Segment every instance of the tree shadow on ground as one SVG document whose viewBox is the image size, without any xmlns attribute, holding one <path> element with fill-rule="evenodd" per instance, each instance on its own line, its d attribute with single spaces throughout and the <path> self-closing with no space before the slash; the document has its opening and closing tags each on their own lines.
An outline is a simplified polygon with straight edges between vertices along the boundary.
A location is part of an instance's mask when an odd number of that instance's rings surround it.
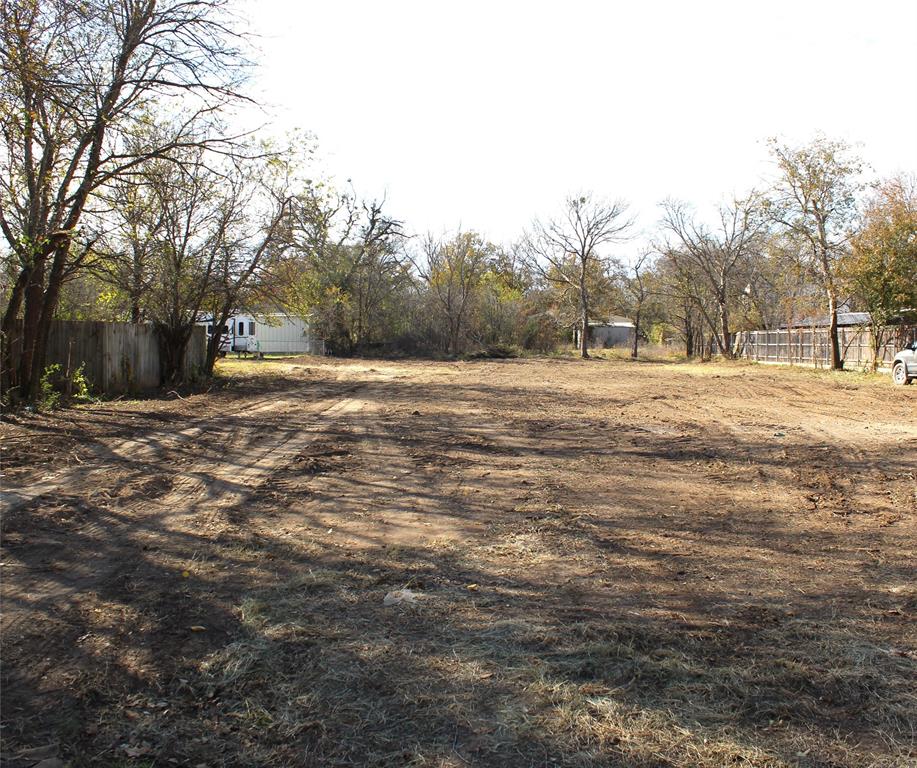
<svg viewBox="0 0 917 768">
<path fill-rule="evenodd" d="M 853 542 L 836 523 L 852 513 L 844 484 L 801 538 L 799 522 L 764 494 L 749 502 L 740 468 L 751 462 L 770 495 L 799 494 L 798 460 L 807 448 L 708 426 L 701 436 L 680 425 L 684 438 L 592 420 L 579 424 L 518 411 L 516 400 L 532 389 L 366 382 L 360 396 L 385 410 L 350 415 L 320 430 L 321 447 L 286 463 L 253 487 L 194 467 L 202 491 L 179 526 L 157 500 L 175 486 L 175 466 L 201 457 L 244 471 L 246 457 L 225 447 L 235 416 L 194 439 L 124 457 L 99 456 L 100 467 L 120 470 L 99 483 L 104 496 L 58 493 L 29 501 L 4 520 L 5 567 L 18 588 L 4 596 L 3 762 L 15 767 L 19 750 L 55 741 L 72 765 L 464 765 L 773 766 L 900 765 L 914 758 L 914 650 L 900 643 L 917 603 L 913 591 L 888 591 L 914 575 L 893 529 Z M 370 529 L 383 523 L 367 517 L 366 535 L 345 545 L 322 533 L 331 510 L 344 521 L 385 495 L 385 514 L 403 513 L 419 505 L 466 536 L 428 545 L 383 545 Z M 823 464 L 841 478 L 912 472 L 912 460 L 891 449 L 879 456 L 827 451 Z M 604 489 L 577 487 L 578 463 L 603 451 L 628 472 Z M 245 419 L 245 436 L 269 432 L 280 441 L 303 427 L 266 414 Z M 398 481 L 357 460 L 394 455 L 413 471 Z M 675 480 L 701 475 L 708 499 L 672 498 Z M 482 489 L 482 495 L 456 496 L 456 473 Z M 496 424 L 482 406 L 513 411 L 514 419 Z M 883 548 L 878 565 L 861 551 L 863 542 Z M 785 581 L 820 567 L 798 591 Z M 547 468 L 570 461 L 570 477 L 557 479 Z M 548 405 L 561 395 L 545 387 L 533 396 Z M 534 484 L 521 487 L 520 468 L 528 468 Z"/>
</svg>

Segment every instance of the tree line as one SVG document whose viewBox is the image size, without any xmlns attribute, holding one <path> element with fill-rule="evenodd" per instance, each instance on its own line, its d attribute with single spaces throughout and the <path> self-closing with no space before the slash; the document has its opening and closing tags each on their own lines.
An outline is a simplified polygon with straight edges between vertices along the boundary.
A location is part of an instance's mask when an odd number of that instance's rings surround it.
<svg viewBox="0 0 917 768">
<path fill-rule="evenodd" d="M 251 69 L 248 44 L 224 0 L 57 0 L 4 0 L 0 14 L 0 127 L 4 138 L 0 169 L 0 227 L 3 233 L 2 389 L 13 399 L 34 399 L 44 367 L 49 325 L 54 318 L 89 318 L 154 323 L 159 330 L 167 378 L 178 377 L 193 328 L 205 316 L 220 327 L 234 312 L 280 310 L 309 317 L 315 330 L 337 354 L 376 352 L 509 354 L 514 349 L 548 351 L 570 340 L 573 328 L 582 330 L 580 354 L 588 356 L 589 323 L 616 314 L 632 318 L 637 330 L 632 355 L 639 354 L 638 342 L 676 341 L 687 354 L 733 355 L 735 333 L 752 328 L 773 328 L 819 314 L 829 321 L 832 367 L 843 365 L 836 320 L 841 308 L 868 310 L 878 327 L 902 316 L 912 320 L 917 303 L 917 182 L 907 174 L 867 185 L 864 163 L 846 143 L 819 136 L 802 146 L 770 141 L 773 171 L 767 183 L 721 205 L 711 221 L 683 200 L 664 199 L 648 240 L 636 251 L 637 225 L 624 202 L 586 192 L 566 197 L 554 215 L 536 219 L 513 243 L 496 243 L 474 230 L 417 235 L 382 201 L 309 177 L 315 142 L 298 134 L 279 144 L 253 134 L 233 135 L 227 127 L 228 112 L 247 101 L 243 85 Z M 212 337 L 206 354 L 209 371 L 218 353 L 218 337 Z"/>
</svg>

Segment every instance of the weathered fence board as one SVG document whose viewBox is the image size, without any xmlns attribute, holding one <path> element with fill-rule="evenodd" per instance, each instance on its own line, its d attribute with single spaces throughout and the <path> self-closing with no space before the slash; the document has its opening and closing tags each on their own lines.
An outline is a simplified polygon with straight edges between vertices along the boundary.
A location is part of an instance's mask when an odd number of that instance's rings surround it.
<svg viewBox="0 0 917 768">
<path fill-rule="evenodd" d="M 789 329 L 753 331 L 738 333 L 736 340 L 736 352 L 739 357 L 755 361 L 823 367 L 828 367 L 830 359 L 830 341 L 828 328 L 795 328 Z M 873 355 L 873 342 L 871 328 L 856 326 L 839 328 L 839 340 L 845 368 L 864 370 L 872 367 Z M 893 326 L 885 329 L 887 342 L 878 351 L 878 368 L 889 368 L 896 352 L 917 337 L 917 326 Z"/>
<path fill-rule="evenodd" d="M 161 385 L 162 376 L 158 333 L 152 325 L 93 321 L 53 321 L 50 328 L 46 360 L 46 365 L 59 364 L 63 373 L 71 374 L 81 366 L 93 390 L 110 394 L 120 394 L 154 389 Z M 195 327 L 187 348 L 184 364 L 184 375 L 190 379 L 199 374 L 205 365 L 206 335 L 204 327 Z M 19 353 L 14 347 L 14 356 Z"/>
</svg>

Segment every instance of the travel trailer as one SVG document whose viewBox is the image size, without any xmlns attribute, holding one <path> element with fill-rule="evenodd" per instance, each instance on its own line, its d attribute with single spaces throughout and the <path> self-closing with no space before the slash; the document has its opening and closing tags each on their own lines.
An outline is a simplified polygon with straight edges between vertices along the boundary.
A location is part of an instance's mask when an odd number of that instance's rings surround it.
<svg viewBox="0 0 917 768">
<path fill-rule="evenodd" d="M 267 354 L 325 354 L 324 341 L 312 337 L 310 323 L 306 318 L 279 313 L 239 314 L 230 317 L 220 331 L 222 336 L 219 351 L 224 355 L 231 352 L 262 355 Z M 207 327 L 208 338 L 215 332 L 212 320 L 206 319 L 198 323 Z"/>
</svg>

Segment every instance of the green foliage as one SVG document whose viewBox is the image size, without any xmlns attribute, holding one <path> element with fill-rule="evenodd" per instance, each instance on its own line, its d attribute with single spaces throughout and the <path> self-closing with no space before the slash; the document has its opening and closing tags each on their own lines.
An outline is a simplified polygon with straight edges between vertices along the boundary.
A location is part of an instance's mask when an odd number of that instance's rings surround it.
<svg viewBox="0 0 917 768">
<path fill-rule="evenodd" d="M 659 322 L 651 325 L 647 334 L 648 339 L 650 344 L 658 346 L 663 344 L 666 339 L 666 337 L 672 335 L 672 329 L 667 323 Z"/>
<path fill-rule="evenodd" d="M 917 309 L 917 195 L 917 180 L 901 178 L 889 181 L 882 185 L 868 207 L 863 226 L 852 240 L 853 249 L 842 266 L 842 273 L 856 297 L 872 315 L 874 324 L 883 325 L 899 314 Z"/>
<path fill-rule="evenodd" d="M 39 399 L 37 404 L 38 410 L 53 410 L 59 406 L 61 398 L 61 394 L 57 387 L 61 372 L 61 365 L 56 363 L 46 366 L 40 380 L 39 393 Z"/>
<path fill-rule="evenodd" d="M 60 363 L 49 364 L 45 369 L 40 380 L 38 401 L 37 406 L 39 410 L 53 410 L 69 402 L 77 402 L 82 403 L 93 402 L 97 399 L 92 393 L 91 383 L 85 374 L 85 364 L 81 364 L 70 376 L 69 381 Z"/>
<path fill-rule="evenodd" d="M 81 363 L 81 365 L 72 373 L 71 380 L 73 391 L 73 399 L 78 402 L 91 402 L 95 399 L 91 392 L 91 384 L 84 372 L 85 363 Z"/>
</svg>

